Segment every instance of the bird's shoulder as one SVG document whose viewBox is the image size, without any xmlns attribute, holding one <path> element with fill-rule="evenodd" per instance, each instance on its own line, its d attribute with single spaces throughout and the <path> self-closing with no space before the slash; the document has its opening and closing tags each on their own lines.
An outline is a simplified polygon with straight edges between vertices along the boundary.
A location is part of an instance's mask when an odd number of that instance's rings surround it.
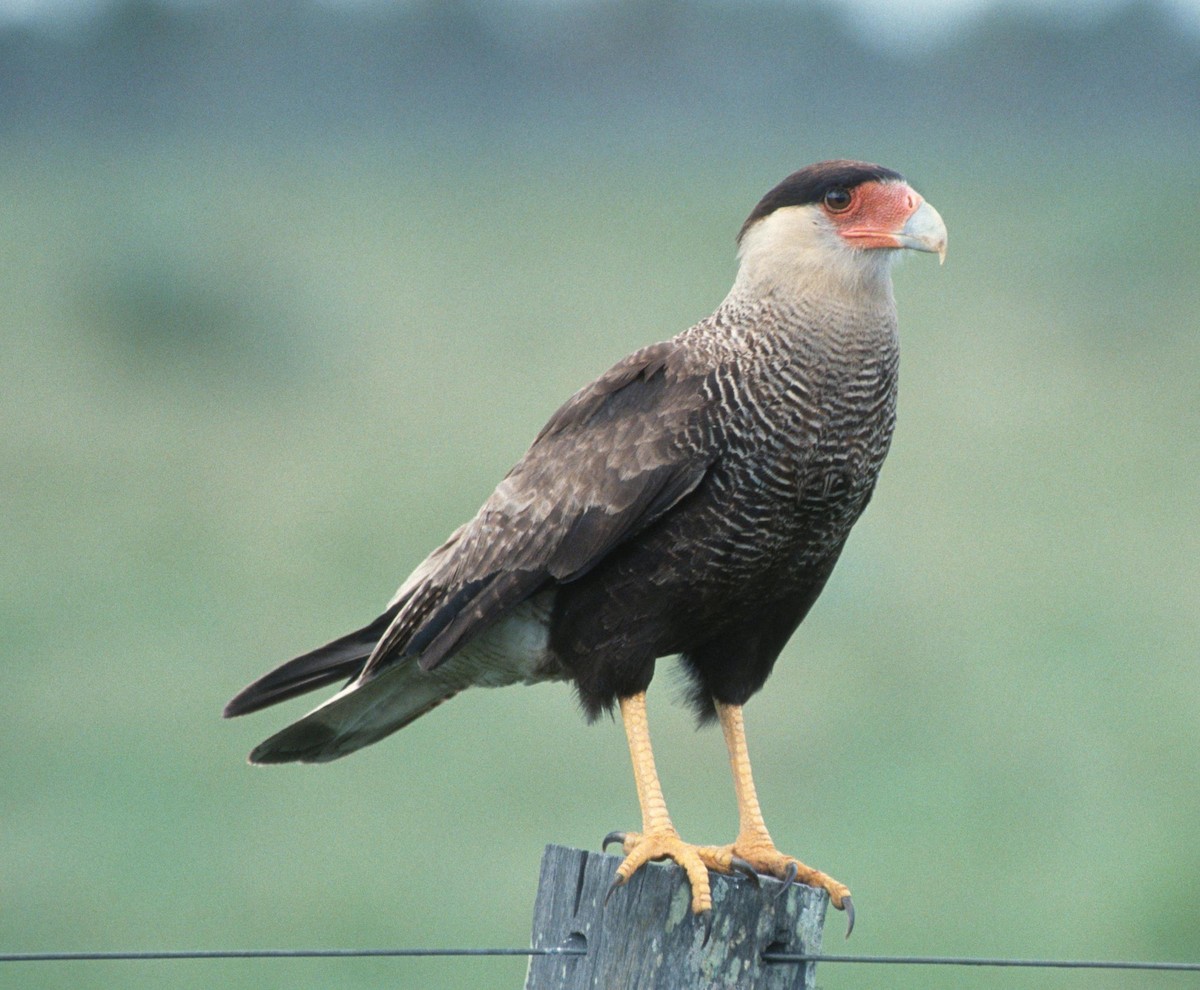
<svg viewBox="0 0 1200 990">
<path fill-rule="evenodd" d="M 565 433 L 576 433 L 598 423 L 597 415 L 603 413 L 603 421 L 610 421 L 620 414 L 652 415 L 661 412 L 660 405 L 672 393 L 681 391 L 675 387 L 683 380 L 696 375 L 683 336 L 645 346 L 623 358 L 564 402 L 551 416 L 534 441 L 534 446 Z"/>
<path fill-rule="evenodd" d="M 553 414 L 518 463 L 500 483 L 467 529 L 457 554 L 471 556 L 464 544 L 473 542 L 493 566 L 528 566 L 527 552 L 533 551 L 550 576 L 561 581 L 577 575 L 615 545 L 657 518 L 697 485 L 717 453 L 697 425 L 710 398 L 684 340 L 679 337 L 642 348 L 621 360 L 570 398 Z M 495 542 L 500 530 L 513 541 L 502 562 L 492 557 L 504 541 Z M 487 530 L 493 550 L 483 551 L 476 535 Z"/>
</svg>

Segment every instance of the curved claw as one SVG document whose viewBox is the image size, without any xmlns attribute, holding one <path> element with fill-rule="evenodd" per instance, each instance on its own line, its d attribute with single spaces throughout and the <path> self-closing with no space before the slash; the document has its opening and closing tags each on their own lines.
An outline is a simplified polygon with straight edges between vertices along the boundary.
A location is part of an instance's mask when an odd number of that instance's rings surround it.
<svg viewBox="0 0 1200 990">
<path fill-rule="evenodd" d="M 701 944 L 701 949 L 705 948 L 710 940 L 713 930 L 713 911 L 709 909 L 696 916 L 701 921 L 704 926 L 704 935 Z"/>
<path fill-rule="evenodd" d="M 855 920 L 855 909 L 851 897 L 847 895 L 842 898 L 842 910 L 846 911 L 847 919 L 847 930 L 844 938 L 848 939 L 853 931 Z"/>
<path fill-rule="evenodd" d="M 602 852 L 607 850 L 608 845 L 615 843 L 623 844 L 627 837 L 627 833 L 623 831 L 612 831 L 606 835 L 602 843 Z"/>
<path fill-rule="evenodd" d="M 790 862 L 787 867 L 785 875 L 781 881 L 781 886 L 776 895 L 776 899 L 781 899 L 787 891 L 790 886 L 794 883 L 798 874 L 798 868 L 796 863 Z"/>
<path fill-rule="evenodd" d="M 752 865 L 742 857 L 734 855 L 730 860 L 730 868 L 750 880 L 755 887 L 761 887 L 761 884 L 759 875 Z"/>
<path fill-rule="evenodd" d="M 625 878 L 618 874 L 611 883 L 605 895 L 603 902 L 606 906 L 613 893 L 627 882 Z"/>
</svg>

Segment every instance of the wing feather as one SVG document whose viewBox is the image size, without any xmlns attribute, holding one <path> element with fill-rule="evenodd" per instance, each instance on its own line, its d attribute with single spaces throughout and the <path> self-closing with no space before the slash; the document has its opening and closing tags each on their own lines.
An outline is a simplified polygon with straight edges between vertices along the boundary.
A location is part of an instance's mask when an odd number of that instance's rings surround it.
<svg viewBox="0 0 1200 990">
<path fill-rule="evenodd" d="M 339 681 L 356 677 L 393 618 L 394 609 L 390 607 L 383 614 L 364 627 L 294 659 L 269 672 L 244 689 L 228 703 L 224 711 L 226 718 L 246 714 Z"/>
<path fill-rule="evenodd" d="M 696 439 L 706 433 L 695 426 L 709 402 L 702 375 L 685 370 L 677 343 L 671 341 L 649 346 L 629 356 L 565 403 L 550 419 L 519 463 L 509 472 L 477 514 L 421 564 L 392 600 L 398 611 L 364 667 L 360 680 L 369 680 L 402 658 L 418 656 L 423 669 L 432 669 L 548 583 L 574 581 L 588 572 L 623 542 L 652 524 L 700 485 L 716 454 Z"/>
</svg>

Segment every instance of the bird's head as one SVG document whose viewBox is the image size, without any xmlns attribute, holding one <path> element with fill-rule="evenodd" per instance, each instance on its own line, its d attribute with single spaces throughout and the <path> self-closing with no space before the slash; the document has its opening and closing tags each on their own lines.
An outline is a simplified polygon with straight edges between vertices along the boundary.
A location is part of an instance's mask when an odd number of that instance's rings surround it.
<svg viewBox="0 0 1200 990">
<path fill-rule="evenodd" d="M 838 159 L 811 165 L 787 177 L 763 197 L 744 223 L 739 235 L 739 281 L 753 286 L 759 291 L 800 288 L 818 278 L 823 283 L 861 286 L 864 281 L 885 281 L 892 261 L 905 249 L 936 253 L 944 260 L 948 235 L 941 217 L 898 173 L 878 165 Z"/>
</svg>

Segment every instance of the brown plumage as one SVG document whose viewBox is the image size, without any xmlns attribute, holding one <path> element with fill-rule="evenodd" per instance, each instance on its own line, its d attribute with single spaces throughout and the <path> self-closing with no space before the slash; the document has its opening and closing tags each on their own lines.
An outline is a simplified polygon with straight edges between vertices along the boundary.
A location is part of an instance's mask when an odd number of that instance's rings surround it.
<svg viewBox="0 0 1200 990">
<path fill-rule="evenodd" d="M 903 248 L 944 252 L 945 231 L 938 216 L 895 172 L 861 162 L 828 162 L 798 171 L 762 198 L 739 235 L 741 265 L 733 290 L 713 315 L 670 340 L 644 348 L 620 362 L 560 408 L 478 512 L 415 570 L 380 617 L 363 629 L 276 669 L 232 699 L 225 714 L 238 715 L 332 682 L 352 678 L 333 699 L 254 749 L 253 762 L 332 760 L 384 737 L 466 687 L 569 678 L 590 717 L 645 692 L 658 657 L 679 654 L 693 685 L 692 700 L 702 719 L 744 702 L 762 686 L 784 644 L 815 601 L 868 499 L 887 451 L 894 423 L 898 350 L 889 262 Z"/>
</svg>

